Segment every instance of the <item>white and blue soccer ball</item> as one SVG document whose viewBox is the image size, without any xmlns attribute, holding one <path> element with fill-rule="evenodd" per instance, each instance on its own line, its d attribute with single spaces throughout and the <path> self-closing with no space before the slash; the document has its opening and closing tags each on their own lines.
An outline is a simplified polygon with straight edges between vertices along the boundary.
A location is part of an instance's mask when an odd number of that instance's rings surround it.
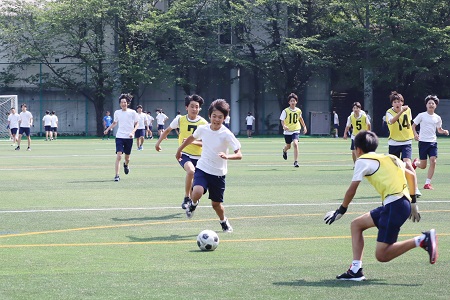
<svg viewBox="0 0 450 300">
<path fill-rule="evenodd" d="M 219 244 L 219 238 L 216 232 L 211 230 L 203 230 L 198 234 L 197 239 L 197 244 L 201 251 L 213 251 L 216 249 Z"/>
</svg>

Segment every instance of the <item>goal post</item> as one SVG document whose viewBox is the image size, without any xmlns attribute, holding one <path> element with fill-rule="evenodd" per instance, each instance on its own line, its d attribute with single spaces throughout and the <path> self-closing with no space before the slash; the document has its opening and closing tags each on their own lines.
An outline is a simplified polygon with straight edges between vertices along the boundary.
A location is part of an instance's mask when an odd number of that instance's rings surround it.
<svg viewBox="0 0 450 300">
<path fill-rule="evenodd" d="M 0 95 L 0 138 L 4 139 L 5 138 L 9 139 L 10 135 L 10 132 L 8 126 L 8 117 L 10 113 L 11 108 L 15 108 L 17 113 L 19 113 L 20 112 L 18 106 L 18 96 L 16 95 Z"/>
</svg>

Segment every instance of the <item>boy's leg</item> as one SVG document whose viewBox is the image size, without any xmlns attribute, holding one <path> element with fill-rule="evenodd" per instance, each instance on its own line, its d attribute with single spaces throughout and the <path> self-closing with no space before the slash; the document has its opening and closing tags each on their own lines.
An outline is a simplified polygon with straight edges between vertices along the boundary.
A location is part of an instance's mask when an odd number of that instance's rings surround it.
<svg viewBox="0 0 450 300">
<path fill-rule="evenodd" d="M 430 164 L 427 175 L 427 179 L 431 180 L 434 175 L 435 170 L 436 166 L 437 158 L 436 156 L 431 156 L 429 160 L 430 160 Z"/>
<path fill-rule="evenodd" d="M 189 161 L 184 164 L 184 169 L 186 173 L 185 182 L 185 197 L 190 197 L 191 192 L 192 188 L 192 184 L 194 176 L 195 171 L 195 167 L 191 161 Z"/>
<path fill-rule="evenodd" d="M 29 135 L 27 135 L 28 148 L 32 147 L 31 146 L 31 136 Z"/>
<path fill-rule="evenodd" d="M 374 227 L 375 225 L 369 211 L 361 216 L 354 219 L 351 223 L 352 250 L 353 254 L 353 260 L 357 260 L 361 261 L 363 256 L 364 245 L 364 241 L 363 232 L 367 229 Z"/>
<path fill-rule="evenodd" d="M 117 152 L 115 164 L 115 173 L 117 177 L 119 174 L 120 167 L 120 163 L 122 156 L 123 153 L 121 152 Z"/>
<path fill-rule="evenodd" d="M 298 161 L 298 156 L 299 152 L 298 147 L 298 139 L 294 139 L 296 140 L 293 140 L 294 148 L 294 161 Z"/>
<path fill-rule="evenodd" d="M 219 202 L 211 201 L 212 206 L 220 220 L 225 220 L 225 212 L 224 208 L 221 202 Z"/>
</svg>

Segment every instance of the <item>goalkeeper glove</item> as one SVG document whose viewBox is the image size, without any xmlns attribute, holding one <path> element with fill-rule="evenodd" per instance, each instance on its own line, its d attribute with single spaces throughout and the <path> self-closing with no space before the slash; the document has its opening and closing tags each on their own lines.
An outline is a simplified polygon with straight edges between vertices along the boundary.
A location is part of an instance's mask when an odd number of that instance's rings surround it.
<svg viewBox="0 0 450 300">
<path fill-rule="evenodd" d="M 416 202 L 416 195 L 411 195 L 412 200 L 411 203 L 411 215 L 410 213 L 409 219 L 413 221 L 414 222 L 419 222 L 421 218 L 421 216 L 419 212 L 418 206 Z"/>
<path fill-rule="evenodd" d="M 338 220 L 346 213 L 347 209 L 341 205 L 336 211 L 331 211 L 326 214 L 324 218 L 325 223 L 329 225 L 331 225 L 333 222 Z"/>
</svg>

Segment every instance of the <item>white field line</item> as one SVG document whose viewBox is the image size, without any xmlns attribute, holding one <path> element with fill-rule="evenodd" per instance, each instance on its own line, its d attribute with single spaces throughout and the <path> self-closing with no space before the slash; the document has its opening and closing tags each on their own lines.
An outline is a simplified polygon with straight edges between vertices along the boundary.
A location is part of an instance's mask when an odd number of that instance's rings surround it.
<svg viewBox="0 0 450 300">
<path fill-rule="evenodd" d="M 79 208 L 57 209 L 42 209 L 20 210 L 0 210 L 0 214 L 17 213 L 37 213 L 60 212 L 80 212 L 103 211 L 124 211 L 147 210 L 169 210 L 173 209 L 180 210 L 180 206 L 168 206 L 164 207 L 126 207 L 104 208 Z M 226 205 L 225 208 L 240 207 L 278 207 L 311 206 L 327 206 L 340 205 L 342 202 L 331 202 L 329 203 L 314 203 L 292 204 L 288 203 L 284 204 L 252 204 L 230 205 Z M 363 202 L 365 203 L 357 202 L 351 204 L 353 205 L 381 205 L 380 200 L 375 202 Z M 442 201 L 426 201 L 426 203 L 450 203 L 450 200 L 444 200 Z M 198 206 L 201 207 L 209 208 L 211 205 L 206 205 L 204 206 Z"/>
</svg>

